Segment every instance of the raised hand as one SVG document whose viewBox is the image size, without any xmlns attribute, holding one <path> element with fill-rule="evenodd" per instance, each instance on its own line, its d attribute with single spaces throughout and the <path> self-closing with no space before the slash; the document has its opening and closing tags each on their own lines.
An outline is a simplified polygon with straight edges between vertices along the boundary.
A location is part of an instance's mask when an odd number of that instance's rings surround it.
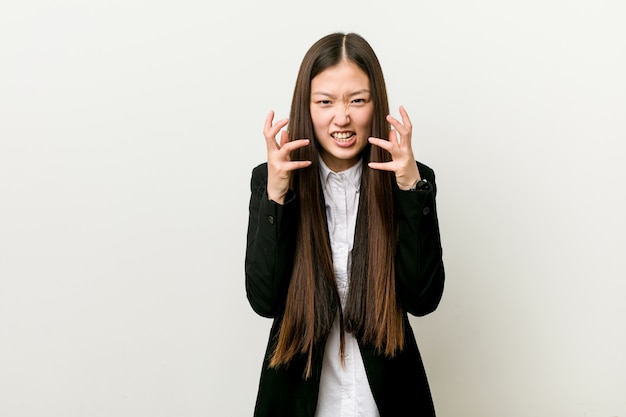
<svg viewBox="0 0 626 417">
<path fill-rule="evenodd" d="M 308 145 L 310 139 L 302 139 L 290 141 L 286 131 L 281 131 L 288 123 L 288 119 L 283 119 L 273 124 L 274 112 L 270 111 L 265 121 L 264 129 L 263 133 L 266 141 L 267 149 L 268 173 L 267 194 L 269 199 L 282 205 L 289 189 L 291 171 L 307 167 L 311 164 L 311 161 L 291 161 L 290 152 Z M 278 143 L 276 137 L 280 132 L 280 139 Z"/>
<path fill-rule="evenodd" d="M 411 188 L 421 179 L 415 160 L 411 145 L 412 129 L 412 124 L 404 107 L 400 105 L 401 122 L 390 115 L 387 116 L 387 121 L 392 125 L 393 129 L 390 133 L 388 141 L 383 139 L 370 137 L 369 142 L 373 145 L 381 147 L 390 153 L 392 160 L 388 162 L 371 162 L 368 164 L 370 168 L 379 170 L 392 171 L 395 173 L 397 183 L 400 189 L 407 190 Z"/>
</svg>

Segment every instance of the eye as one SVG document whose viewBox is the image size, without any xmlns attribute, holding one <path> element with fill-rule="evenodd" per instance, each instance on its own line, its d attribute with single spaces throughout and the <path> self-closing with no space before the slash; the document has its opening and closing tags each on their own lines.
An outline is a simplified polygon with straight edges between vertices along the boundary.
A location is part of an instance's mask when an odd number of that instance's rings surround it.
<svg viewBox="0 0 626 417">
<path fill-rule="evenodd" d="M 323 99 L 315 101 L 315 104 L 322 107 L 327 107 L 331 105 L 332 103 L 330 100 Z"/>
<path fill-rule="evenodd" d="M 351 105 L 360 106 L 366 104 L 368 100 L 365 98 L 354 98 L 350 103 Z"/>
</svg>

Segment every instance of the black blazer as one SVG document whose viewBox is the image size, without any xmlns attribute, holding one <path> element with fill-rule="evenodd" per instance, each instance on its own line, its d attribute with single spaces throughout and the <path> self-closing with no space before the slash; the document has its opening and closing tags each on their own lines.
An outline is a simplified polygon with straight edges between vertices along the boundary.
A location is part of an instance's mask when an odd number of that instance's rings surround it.
<svg viewBox="0 0 626 417">
<path fill-rule="evenodd" d="M 422 316 L 435 310 L 441 298 L 444 284 L 444 272 L 441 243 L 435 201 L 436 191 L 435 176 L 432 169 L 418 162 L 419 173 L 431 185 L 426 191 L 402 191 L 396 188 L 395 197 L 399 227 L 399 234 L 396 256 L 397 293 L 404 311 L 405 337 L 404 350 L 392 358 L 378 354 L 374 348 L 358 342 L 369 383 L 381 417 L 420 416 L 434 417 L 435 412 L 423 364 L 407 314 Z M 298 196 L 290 192 L 283 206 L 267 199 L 267 163 L 256 167 L 252 172 L 245 266 L 247 297 L 252 307 L 259 315 L 274 319 L 261 372 L 260 383 L 254 415 L 258 417 L 313 417 L 316 409 L 325 341 L 320 342 L 314 353 L 312 377 L 304 380 L 305 358 L 296 358 L 286 367 L 271 370 L 268 366 L 268 357 L 272 353 L 285 303 L 293 263 L 296 222 L 299 214 Z"/>
</svg>

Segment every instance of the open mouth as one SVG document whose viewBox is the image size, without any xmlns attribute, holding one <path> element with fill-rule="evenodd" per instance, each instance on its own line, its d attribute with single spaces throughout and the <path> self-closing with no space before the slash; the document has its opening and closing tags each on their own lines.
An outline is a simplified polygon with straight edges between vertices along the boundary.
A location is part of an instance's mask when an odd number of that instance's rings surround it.
<svg viewBox="0 0 626 417">
<path fill-rule="evenodd" d="M 335 140 L 336 141 L 342 143 L 347 143 L 351 141 L 355 136 L 355 132 L 336 132 L 331 135 Z"/>
</svg>

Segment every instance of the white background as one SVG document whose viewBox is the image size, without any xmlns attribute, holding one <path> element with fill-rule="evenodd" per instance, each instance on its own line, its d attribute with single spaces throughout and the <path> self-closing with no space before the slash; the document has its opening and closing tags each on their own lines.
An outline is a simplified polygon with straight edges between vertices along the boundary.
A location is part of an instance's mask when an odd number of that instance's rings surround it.
<svg viewBox="0 0 626 417">
<path fill-rule="evenodd" d="M 312 42 L 333 31 L 357 31 L 371 43 L 382 61 L 394 114 L 404 104 L 413 120 L 415 156 L 436 170 L 439 189 L 438 204 L 448 281 L 440 308 L 430 316 L 413 321 L 440 417 L 626 417 L 626 199 L 624 195 L 626 123 L 626 3 L 620 0 L 433 1 L 381 2 L 322 0 L 314 2 L 262 1 L 53 1 L 3 1 L 0 14 L 0 417 L 251 416 L 270 322 L 255 315 L 245 299 L 243 263 L 251 169 L 266 158 L 261 126 L 269 109 L 286 118 L 299 62 Z"/>
</svg>

